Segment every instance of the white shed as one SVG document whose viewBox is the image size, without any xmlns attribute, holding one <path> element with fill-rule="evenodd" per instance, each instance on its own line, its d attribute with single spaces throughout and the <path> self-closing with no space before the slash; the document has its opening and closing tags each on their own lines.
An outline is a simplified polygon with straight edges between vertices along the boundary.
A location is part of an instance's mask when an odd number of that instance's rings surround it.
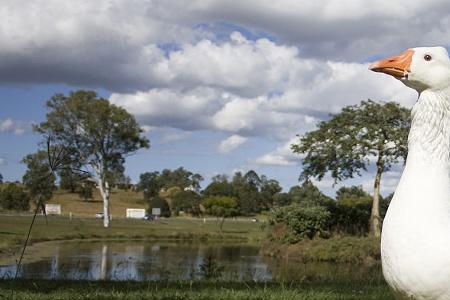
<svg viewBox="0 0 450 300">
<path fill-rule="evenodd" d="M 126 211 L 126 217 L 129 218 L 140 219 L 144 219 L 145 215 L 145 209 L 131 208 L 127 208 Z"/>
</svg>

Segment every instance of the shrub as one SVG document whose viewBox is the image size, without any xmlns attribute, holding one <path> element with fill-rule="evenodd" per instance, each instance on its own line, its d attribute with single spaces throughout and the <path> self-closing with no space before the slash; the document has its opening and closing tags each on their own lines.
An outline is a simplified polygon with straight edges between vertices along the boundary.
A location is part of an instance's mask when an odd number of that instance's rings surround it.
<svg viewBox="0 0 450 300">
<path fill-rule="evenodd" d="M 348 199 L 343 199 L 337 202 L 335 209 L 333 212 L 333 220 L 334 226 L 333 226 L 336 231 L 351 234 L 357 234 L 362 235 L 366 234 L 369 230 L 369 223 L 371 211 L 372 203 L 372 199 L 362 198 L 346 198 Z"/>
<path fill-rule="evenodd" d="M 12 183 L 13 184 L 8 184 L 5 188 L 1 190 L 0 195 L 0 204 L 3 209 L 12 210 L 29 210 L 30 206 L 29 205 L 30 198 L 28 194 L 23 187 Z"/>
<path fill-rule="evenodd" d="M 331 214 L 324 206 L 314 205 L 309 206 L 307 205 L 300 205 L 296 204 L 274 210 L 272 217 L 276 223 L 285 223 L 291 231 L 291 235 L 286 237 L 287 241 L 292 243 L 304 238 L 313 239 L 315 236 L 328 237 L 329 233 Z"/>
</svg>

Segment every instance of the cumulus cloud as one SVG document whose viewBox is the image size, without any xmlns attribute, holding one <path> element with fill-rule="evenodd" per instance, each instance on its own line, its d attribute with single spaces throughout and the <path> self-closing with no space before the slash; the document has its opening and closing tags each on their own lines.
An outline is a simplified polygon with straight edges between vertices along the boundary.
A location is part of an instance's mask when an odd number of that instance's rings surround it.
<svg viewBox="0 0 450 300">
<path fill-rule="evenodd" d="M 227 154 L 231 152 L 239 147 L 244 144 L 247 140 L 247 138 L 237 135 L 233 135 L 221 141 L 218 146 L 218 149 L 220 153 Z"/>
<path fill-rule="evenodd" d="M 172 86 L 178 84 L 191 86 L 199 83 L 228 88 L 234 92 L 254 96 L 256 91 L 276 88 L 290 67 L 290 58 L 300 53 L 302 57 L 328 61 L 360 62 L 381 54 L 394 53 L 411 46 L 442 44 L 450 33 L 450 4 L 443 0 L 401 3 L 384 0 L 369 4 L 354 0 L 339 1 L 323 0 L 313 2 L 285 0 L 275 2 L 254 0 L 236 2 L 221 0 L 168 1 L 106 0 L 90 1 L 76 0 L 69 2 L 54 0 L 19 0 L 3 3 L 0 13 L 0 43 L 0 82 L 62 83 L 105 88 L 112 91 L 127 92 Z M 225 47 L 216 44 L 225 40 L 229 42 Z M 248 38 L 258 43 L 249 46 Z M 235 32 L 239 28 L 247 37 Z M 278 45 L 271 43 L 269 39 L 276 40 Z M 210 67 L 212 61 L 215 68 Z"/>
<path fill-rule="evenodd" d="M 27 123 L 22 121 L 17 121 L 10 118 L 6 118 L 8 119 L 0 120 L 0 132 L 3 132 L 12 133 L 16 135 L 21 135 L 25 133 L 26 131 L 30 129 L 30 124 Z"/>
<path fill-rule="evenodd" d="M 407 106 L 414 101 L 413 93 L 404 88 L 400 82 L 371 73 L 367 69 L 367 64 L 334 62 L 303 58 L 295 47 L 280 46 L 264 38 L 253 41 L 247 39 L 238 33 L 232 33 L 230 41 L 213 43 L 209 41 L 201 41 L 194 45 L 188 45 L 165 58 L 163 62 L 169 80 L 173 80 L 173 86 L 165 88 L 157 88 L 131 93 L 113 93 L 110 98 L 111 102 L 121 106 L 136 115 L 143 124 L 153 126 L 165 126 L 187 130 L 206 129 L 220 130 L 243 136 L 264 136 L 286 141 L 297 134 L 313 127 L 317 121 L 326 118 L 328 114 L 338 112 L 343 106 L 358 103 L 362 100 L 369 98 L 377 100 L 396 100 Z"/>
</svg>

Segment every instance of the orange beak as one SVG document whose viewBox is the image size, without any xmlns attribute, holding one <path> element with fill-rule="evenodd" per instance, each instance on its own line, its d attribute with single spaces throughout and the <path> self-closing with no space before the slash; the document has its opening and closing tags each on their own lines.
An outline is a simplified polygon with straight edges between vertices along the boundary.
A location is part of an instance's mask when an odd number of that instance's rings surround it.
<svg viewBox="0 0 450 300">
<path fill-rule="evenodd" d="M 393 76 L 397 78 L 407 77 L 408 73 L 411 71 L 410 69 L 412 58 L 414 51 L 413 49 L 408 49 L 397 56 L 390 57 L 377 61 L 373 63 L 369 66 L 369 70 L 376 72 L 380 72 L 388 74 Z"/>
</svg>

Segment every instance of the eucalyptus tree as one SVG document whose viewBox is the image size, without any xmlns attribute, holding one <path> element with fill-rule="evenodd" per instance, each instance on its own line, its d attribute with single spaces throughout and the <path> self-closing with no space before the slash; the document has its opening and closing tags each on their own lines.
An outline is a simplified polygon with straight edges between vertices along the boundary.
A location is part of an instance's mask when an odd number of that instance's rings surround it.
<svg viewBox="0 0 450 300">
<path fill-rule="evenodd" d="M 134 153 L 141 148 L 149 148 L 149 140 L 145 137 L 141 136 L 142 130 L 134 117 L 124 109 L 114 105 L 107 100 L 97 96 L 96 92 L 80 90 L 71 93 L 67 96 L 63 94 L 56 94 L 45 104 L 49 110 L 46 121 L 35 126 L 35 130 L 43 135 L 47 141 L 51 142 L 52 146 L 64 150 L 57 153 L 66 156 L 64 160 L 70 162 L 68 168 L 73 169 L 73 165 L 94 176 L 103 199 L 104 226 L 109 227 L 110 216 L 109 209 L 110 189 L 111 185 L 110 181 L 113 176 L 123 169 L 125 157 Z"/>
<path fill-rule="evenodd" d="M 344 107 L 340 113 L 331 116 L 329 120 L 320 122 L 317 129 L 299 137 L 298 143 L 291 145 L 293 152 L 303 155 L 303 170 L 299 179 L 305 179 L 311 177 L 317 177 L 320 181 L 328 172 L 336 182 L 362 174 L 361 170 L 367 171 L 372 159 L 375 163 L 375 169 L 373 201 L 370 219 L 370 232 L 376 236 L 380 236 L 381 232 L 380 201 L 380 185 L 382 173 L 390 169 L 392 165 L 406 159 L 407 153 L 407 138 L 410 125 L 410 111 L 394 102 L 380 103 L 368 100 L 362 102 L 358 105 Z"/>
</svg>

